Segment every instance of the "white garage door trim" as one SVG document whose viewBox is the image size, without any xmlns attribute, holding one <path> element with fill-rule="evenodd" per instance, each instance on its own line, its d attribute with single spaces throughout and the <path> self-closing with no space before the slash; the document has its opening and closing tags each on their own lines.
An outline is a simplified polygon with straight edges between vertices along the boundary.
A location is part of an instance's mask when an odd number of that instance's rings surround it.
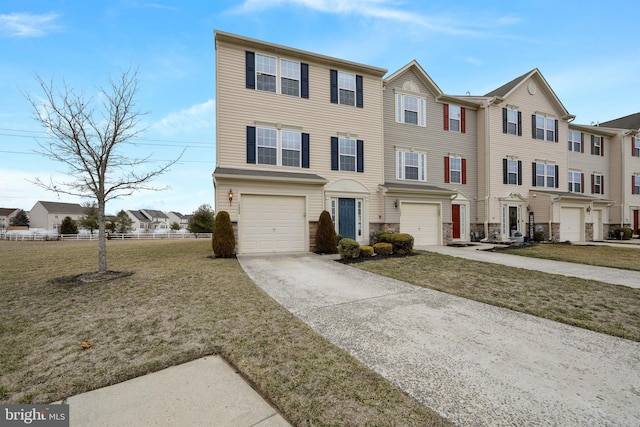
<svg viewBox="0 0 640 427">
<path fill-rule="evenodd" d="M 560 241 L 568 241 L 575 242 L 582 241 L 584 227 L 582 217 L 582 209 L 574 207 L 561 207 L 560 212 Z"/>
<path fill-rule="evenodd" d="M 441 218 L 440 213 L 441 209 L 440 204 L 432 203 L 418 203 L 402 202 L 400 206 L 400 232 L 411 234 L 414 238 L 414 245 L 440 245 L 441 223 Z"/>
<path fill-rule="evenodd" d="M 259 195 L 243 194 L 241 198 L 239 253 L 308 252 L 307 238 L 308 230 L 306 215 L 306 200 L 305 196 Z"/>
</svg>

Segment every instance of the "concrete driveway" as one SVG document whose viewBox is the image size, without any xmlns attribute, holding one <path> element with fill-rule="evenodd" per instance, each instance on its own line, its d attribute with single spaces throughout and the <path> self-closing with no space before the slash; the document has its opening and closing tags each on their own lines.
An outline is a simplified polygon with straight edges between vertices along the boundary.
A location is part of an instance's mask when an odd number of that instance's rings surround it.
<svg viewBox="0 0 640 427">
<path fill-rule="evenodd" d="M 472 301 L 386 278 L 337 263 L 333 257 L 310 254 L 290 255 L 238 256 L 241 265 L 258 286 L 318 332 L 427 406 L 460 426 L 640 426 L 640 344 Z"/>
</svg>

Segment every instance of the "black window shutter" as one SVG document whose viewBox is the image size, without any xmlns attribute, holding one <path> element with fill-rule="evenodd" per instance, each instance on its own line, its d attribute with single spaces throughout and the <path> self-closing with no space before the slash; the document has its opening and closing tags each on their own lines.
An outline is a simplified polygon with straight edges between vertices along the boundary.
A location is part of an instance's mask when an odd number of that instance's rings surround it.
<svg viewBox="0 0 640 427">
<path fill-rule="evenodd" d="M 517 134 L 518 132 L 518 136 L 522 136 L 522 114 L 519 110 L 517 113 L 517 117 L 518 123 L 517 122 L 518 129 Z"/>
<path fill-rule="evenodd" d="M 536 139 L 537 135 L 536 134 L 536 115 L 532 115 L 532 138 L 535 139 Z"/>
<path fill-rule="evenodd" d="M 309 168 L 309 146 L 310 146 L 309 142 L 310 142 L 308 133 L 302 133 L 302 168 Z"/>
<path fill-rule="evenodd" d="M 518 185 L 522 185 L 522 162 L 520 161 L 518 161 L 518 177 L 517 182 L 518 180 Z"/>
<path fill-rule="evenodd" d="M 363 140 L 357 140 L 357 172 L 364 172 L 364 157 Z"/>
<path fill-rule="evenodd" d="M 503 184 L 507 184 L 508 182 L 508 161 L 507 159 L 503 159 Z M 505 110 L 504 108 L 503 110 Z"/>
<path fill-rule="evenodd" d="M 536 164 L 534 161 L 532 164 L 532 186 L 536 187 Z"/>
<path fill-rule="evenodd" d="M 301 97 L 304 98 L 309 98 L 309 68 L 308 64 L 304 63 L 301 63 L 300 69 L 301 73 Z"/>
<path fill-rule="evenodd" d="M 555 165 L 555 188 L 559 188 L 559 166 L 557 165 Z"/>
<path fill-rule="evenodd" d="M 338 74 L 337 70 L 330 69 L 330 99 L 331 103 L 338 103 Z"/>
<path fill-rule="evenodd" d="M 581 175 L 581 193 L 582 193 L 586 192 L 584 190 L 584 173 L 579 174 Z"/>
<path fill-rule="evenodd" d="M 246 51 L 246 88 L 255 89 L 255 56 L 254 52 Z"/>
<path fill-rule="evenodd" d="M 559 130 L 559 121 L 557 120 L 555 120 L 555 142 L 559 142 L 559 134 L 558 136 Z"/>
<path fill-rule="evenodd" d="M 338 137 L 331 137 L 331 170 L 339 170 L 338 161 Z"/>
<path fill-rule="evenodd" d="M 361 108 L 363 108 L 363 77 L 360 75 L 356 75 L 356 107 Z"/>
<path fill-rule="evenodd" d="M 507 125 L 507 108 L 502 108 L 503 133 L 507 133 L 508 132 Z"/>
<path fill-rule="evenodd" d="M 247 126 L 246 139 L 246 151 L 247 163 L 251 163 L 256 164 L 256 128 L 251 126 Z"/>
</svg>

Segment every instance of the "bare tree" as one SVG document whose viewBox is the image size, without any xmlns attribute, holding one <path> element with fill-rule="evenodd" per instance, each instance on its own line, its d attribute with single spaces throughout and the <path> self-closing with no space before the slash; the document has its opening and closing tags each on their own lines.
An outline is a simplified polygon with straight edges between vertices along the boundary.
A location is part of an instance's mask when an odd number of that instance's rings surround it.
<svg viewBox="0 0 640 427">
<path fill-rule="evenodd" d="M 53 160 L 63 163 L 67 168 L 68 181 L 46 183 L 37 178 L 33 182 L 41 188 L 60 193 L 97 199 L 99 239 L 98 273 L 107 273 L 107 257 L 105 223 L 105 207 L 107 202 L 116 198 L 129 195 L 138 190 L 163 190 L 149 185 L 152 179 L 164 173 L 181 158 L 182 154 L 175 160 L 165 163 L 150 171 L 140 165 L 151 163 L 151 154 L 143 158 L 136 158 L 126 155 L 122 149 L 134 138 L 145 130 L 140 125 L 140 119 L 144 114 L 136 109 L 136 97 L 138 93 L 138 79 L 137 70 L 123 71 L 117 79 L 110 78 L 107 88 L 99 87 L 97 96 L 88 98 L 69 87 L 64 80 L 60 90 L 54 90 L 53 80 L 47 83 L 38 76 L 36 78 L 44 95 L 44 100 L 30 95 L 26 96 L 31 105 L 34 119 L 40 122 L 50 135 L 47 143 L 39 142 L 40 153 Z"/>
</svg>

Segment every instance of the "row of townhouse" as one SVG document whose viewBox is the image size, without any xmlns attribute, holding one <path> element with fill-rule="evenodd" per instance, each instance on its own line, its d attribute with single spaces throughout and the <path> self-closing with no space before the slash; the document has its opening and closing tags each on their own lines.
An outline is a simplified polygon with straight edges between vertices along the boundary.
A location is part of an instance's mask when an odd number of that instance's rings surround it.
<svg viewBox="0 0 640 427">
<path fill-rule="evenodd" d="M 321 210 L 330 211 L 338 233 L 366 245 L 375 231 L 407 232 L 414 236 L 416 245 L 441 245 L 481 238 L 502 241 L 543 231 L 546 239 L 558 241 L 602 240 L 615 227 L 630 226 L 637 230 L 640 207 L 640 144 L 635 136 L 640 126 L 640 114 L 592 126 L 573 124 L 574 117 L 566 109 L 537 68 L 483 96 L 454 96 L 445 94 L 415 60 L 387 77 L 387 70 L 222 32 L 215 30 L 217 114 L 216 167 L 213 174 L 216 210 L 228 210 L 237 231 L 239 253 L 313 250 L 315 231 Z"/>
</svg>

